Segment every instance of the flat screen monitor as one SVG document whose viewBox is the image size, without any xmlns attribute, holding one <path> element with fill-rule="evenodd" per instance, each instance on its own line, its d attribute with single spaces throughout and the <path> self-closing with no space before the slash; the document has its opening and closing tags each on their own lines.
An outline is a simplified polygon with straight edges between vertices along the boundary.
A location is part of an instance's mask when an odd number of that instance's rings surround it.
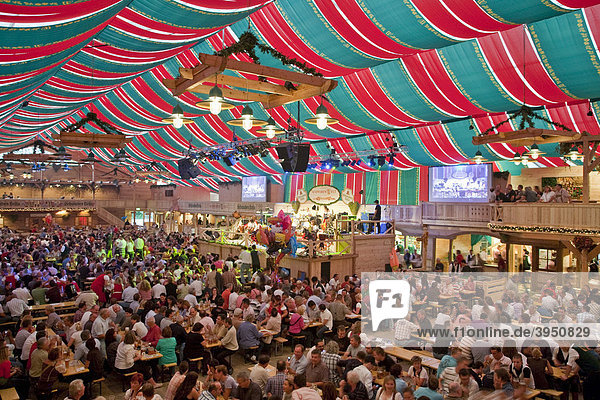
<svg viewBox="0 0 600 400">
<path fill-rule="evenodd" d="M 252 176 L 248 177 L 242 177 L 242 202 L 266 202 L 267 194 L 267 181 L 265 176 Z"/>
<path fill-rule="evenodd" d="M 492 182 L 492 168 L 491 164 L 475 164 L 471 165 L 463 165 L 432 167 L 429 168 L 429 202 L 487 202 Z"/>
</svg>

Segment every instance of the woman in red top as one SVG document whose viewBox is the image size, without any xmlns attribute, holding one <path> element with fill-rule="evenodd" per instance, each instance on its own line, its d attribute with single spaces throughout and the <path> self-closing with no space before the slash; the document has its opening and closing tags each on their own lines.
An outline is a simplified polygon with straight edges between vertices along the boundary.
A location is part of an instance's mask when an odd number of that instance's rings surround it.
<svg viewBox="0 0 600 400">
<path fill-rule="evenodd" d="M 116 277 L 114 283 L 114 288 L 111 297 L 119 301 L 122 300 L 122 295 L 123 289 L 122 280 L 120 277 Z"/>
<path fill-rule="evenodd" d="M 98 297 L 98 303 L 106 303 L 107 300 L 104 289 L 107 282 L 110 282 L 110 276 L 106 274 L 101 274 L 91 283 L 91 289 Z"/>
</svg>

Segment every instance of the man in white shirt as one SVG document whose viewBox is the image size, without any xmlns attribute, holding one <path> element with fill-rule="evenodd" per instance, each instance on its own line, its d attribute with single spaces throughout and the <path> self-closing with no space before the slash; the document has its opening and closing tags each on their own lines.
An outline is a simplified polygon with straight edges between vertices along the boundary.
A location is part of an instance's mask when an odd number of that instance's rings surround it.
<svg viewBox="0 0 600 400">
<path fill-rule="evenodd" d="M 352 370 L 358 374 L 360 380 L 366 388 L 371 399 L 373 396 L 372 389 L 373 391 L 372 385 L 373 375 L 371 369 L 375 361 L 372 355 L 367 356 L 365 352 L 361 351 L 357 355 L 358 360 L 362 362 L 363 364 L 357 367 Z"/>
<path fill-rule="evenodd" d="M 126 308 L 130 306 L 130 305 L 134 300 L 134 295 L 139 292 L 137 288 L 133 286 L 128 282 L 126 283 L 127 287 L 123 290 L 122 295 L 122 300 L 119 304 L 124 308 Z"/>
<path fill-rule="evenodd" d="M 555 310 L 559 305 L 558 301 L 552 297 L 551 292 L 547 290 L 544 297 L 541 300 L 541 306 L 539 310 L 538 310 L 542 315 L 547 316 L 552 316 Z"/>
<path fill-rule="evenodd" d="M 133 314 L 131 318 L 132 322 L 134 323 L 132 329 L 132 330 L 136 335 L 140 339 L 146 336 L 148 332 L 148 328 L 140 321 L 140 316 L 137 314 Z"/>
<path fill-rule="evenodd" d="M 197 274 L 194 276 L 194 280 L 190 283 L 189 287 L 195 292 L 193 293 L 202 293 L 203 289 L 203 284 L 199 276 Z"/>
<path fill-rule="evenodd" d="M 164 285 L 157 280 L 155 284 L 152 288 L 152 295 L 154 299 L 159 299 L 161 294 L 166 294 L 166 289 Z"/>
<path fill-rule="evenodd" d="M 16 318 L 21 317 L 24 311 L 30 309 L 26 302 L 21 299 L 17 297 L 13 294 L 13 295 L 9 296 L 6 305 L 10 313 L 11 317 Z"/>
<path fill-rule="evenodd" d="M 26 302 L 31 298 L 31 295 L 28 289 L 23 287 L 19 287 L 19 288 L 14 289 L 12 293 L 14 295 L 18 298 Z"/>
<path fill-rule="evenodd" d="M 229 310 L 231 311 L 235 310 L 238 297 L 239 297 L 239 295 L 236 291 L 232 291 L 229 297 Z"/>
<path fill-rule="evenodd" d="M 325 304 L 320 304 L 319 306 L 320 314 L 319 319 L 323 326 L 319 328 L 316 334 L 319 339 L 322 339 L 327 331 L 332 331 L 333 325 L 333 316 L 331 312 L 327 308 Z"/>
<path fill-rule="evenodd" d="M 93 305 L 95 306 L 92 306 L 90 310 L 89 310 L 84 313 L 80 322 L 82 327 L 85 326 L 89 319 L 92 314 L 98 314 L 100 309 L 98 305 Z"/>
<path fill-rule="evenodd" d="M 99 316 L 94 322 L 92 326 L 92 336 L 100 341 L 100 345 L 99 349 L 105 358 L 106 356 L 106 346 L 104 340 L 105 335 L 109 328 L 115 324 L 111 321 L 109 315 L 109 310 L 105 308 L 100 311 Z"/>
<path fill-rule="evenodd" d="M 184 297 L 184 300 L 188 301 L 191 307 L 194 307 L 198 305 L 197 299 L 195 295 L 195 290 L 190 288 L 190 292 Z"/>
<path fill-rule="evenodd" d="M 29 359 L 29 355 L 32 345 L 37 342 L 37 333 L 42 331 L 45 335 L 46 330 L 46 326 L 45 322 L 41 322 L 36 325 L 36 331 L 30 334 L 25 341 L 22 348 L 21 360 L 25 362 Z"/>
</svg>

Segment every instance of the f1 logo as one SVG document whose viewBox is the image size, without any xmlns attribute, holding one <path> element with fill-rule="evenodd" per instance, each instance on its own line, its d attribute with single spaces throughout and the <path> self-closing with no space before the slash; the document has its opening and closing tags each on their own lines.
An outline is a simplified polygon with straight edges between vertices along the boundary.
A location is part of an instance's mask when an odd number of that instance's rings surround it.
<svg viewBox="0 0 600 400">
<path fill-rule="evenodd" d="M 376 331 L 383 320 L 390 319 L 399 319 L 404 318 L 408 315 L 410 298 L 410 284 L 405 280 L 377 280 L 369 282 L 369 294 L 373 331 Z"/>
</svg>

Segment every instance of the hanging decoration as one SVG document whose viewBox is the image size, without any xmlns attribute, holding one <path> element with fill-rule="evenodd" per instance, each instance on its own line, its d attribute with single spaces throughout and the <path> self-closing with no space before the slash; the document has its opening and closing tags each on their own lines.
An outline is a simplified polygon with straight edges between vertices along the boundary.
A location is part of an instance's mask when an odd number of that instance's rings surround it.
<svg viewBox="0 0 600 400">
<path fill-rule="evenodd" d="M 263 53 L 268 54 L 277 59 L 284 65 L 290 65 L 295 67 L 306 73 L 314 76 L 323 77 L 323 74 L 319 73 L 315 68 L 308 66 L 305 62 L 301 62 L 294 58 L 289 58 L 278 51 L 267 45 L 262 44 L 254 34 L 249 31 L 245 31 L 239 38 L 239 41 L 213 54 L 224 57 L 228 57 L 234 54 L 242 53 L 246 53 L 256 64 L 260 64 L 260 60 L 256 53 L 255 48 L 258 48 Z"/>
<path fill-rule="evenodd" d="M 280 210 L 276 216 L 268 219 L 269 226 L 260 226 L 259 229 L 252 234 L 251 238 L 258 243 L 266 246 L 266 252 L 271 258 L 276 256 L 275 263 L 276 267 L 283 258 L 290 253 L 295 256 L 295 252 L 297 245 L 295 235 L 295 229 L 292 225 L 291 217 Z"/>
<path fill-rule="evenodd" d="M 520 232 L 546 233 L 555 234 L 585 235 L 596 236 L 600 236 L 600 229 L 584 229 L 564 228 L 544 227 L 540 227 L 505 225 L 489 223 L 488 226 L 490 230 L 495 231 Z"/>
</svg>

